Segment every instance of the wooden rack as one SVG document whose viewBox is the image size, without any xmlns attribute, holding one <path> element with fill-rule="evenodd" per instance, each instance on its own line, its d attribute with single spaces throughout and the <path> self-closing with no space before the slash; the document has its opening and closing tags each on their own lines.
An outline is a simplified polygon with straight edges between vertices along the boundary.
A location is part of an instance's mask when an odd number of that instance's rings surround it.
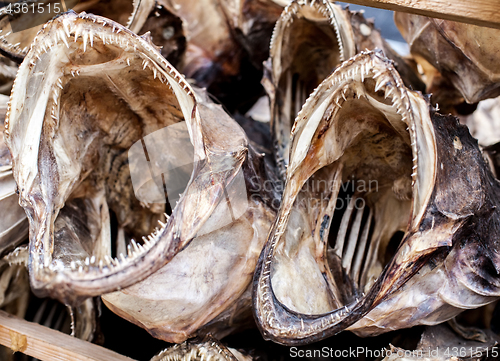
<svg viewBox="0 0 500 361">
<path fill-rule="evenodd" d="M 118 354 L 110 350 L 51 329 L 38 324 L 26 321 L 0 310 L 0 344 L 10 348 L 14 352 L 22 352 L 28 355 L 43 361 L 118 361 L 135 361 L 130 358 Z"/>
<path fill-rule="evenodd" d="M 455 21 L 463 22 L 481 26 L 490 27 L 500 29 L 500 0 L 343 0 L 344 2 L 396 11 L 407 12 L 415 14 Z"/>
</svg>

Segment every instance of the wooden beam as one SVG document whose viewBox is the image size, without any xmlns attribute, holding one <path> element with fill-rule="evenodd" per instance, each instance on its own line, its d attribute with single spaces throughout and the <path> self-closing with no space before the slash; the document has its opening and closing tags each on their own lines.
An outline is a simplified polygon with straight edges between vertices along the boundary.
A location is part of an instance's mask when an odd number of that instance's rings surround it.
<svg viewBox="0 0 500 361">
<path fill-rule="evenodd" d="M 406 12 L 415 14 L 478 25 L 500 29 L 500 1 L 496 0 L 341 0 L 344 2 L 396 11 Z"/>
<path fill-rule="evenodd" d="M 21 352 L 43 361 L 65 361 L 69 360 L 82 361 L 132 361 L 134 360 L 97 345 L 76 338 L 38 324 L 26 321 L 0 310 L 0 343 L 16 352 Z"/>
</svg>

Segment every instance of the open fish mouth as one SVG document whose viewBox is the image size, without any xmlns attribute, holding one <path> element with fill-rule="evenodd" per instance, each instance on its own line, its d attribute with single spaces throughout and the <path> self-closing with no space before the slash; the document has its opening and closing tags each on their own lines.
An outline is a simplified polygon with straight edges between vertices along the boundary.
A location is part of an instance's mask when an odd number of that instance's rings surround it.
<svg viewBox="0 0 500 361">
<path fill-rule="evenodd" d="M 282 204 L 263 251 L 254 278 L 254 312 L 263 336 L 283 344 L 302 344 L 319 340 L 347 329 L 366 336 L 423 324 L 431 325 L 446 321 L 466 309 L 477 308 L 500 298 L 500 266 L 496 236 L 498 232 L 498 197 L 499 187 L 475 140 L 456 118 L 435 113 L 421 94 L 407 89 L 390 61 L 377 52 L 364 52 L 347 61 L 319 86 L 307 101 L 297 117 L 292 133 L 290 160 Z"/>
<path fill-rule="evenodd" d="M 347 14 L 338 6 L 326 1 L 317 1 L 300 0 L 292 2 L 285 8 L 275 26 L 270 46 L 270 57 L 266 64 L 263 82 L 270 99 L 271 111 L 271 128 L 274 138 L 277 161 L 283 172 L 288 163 L 289 145 L 289 138 L 294 119 L 307 98 L 318 85 L 342 62 L 355 54 L 354 37 Z M 312 43 L 309 39 L 316 39 Z"/>
<path fill-rule="evenodd" d="M 448 255 L 448 263 L 454 256 L 454 237 L 467 218 L 486 206 L 485 195 L 492 178 L 475 142 L 459 128 L 456 121 L 435 120 L 423 95 L 406 88 L 391 62 L 378 52 L 364 52 L 347 61 L 322 83 L 309 98 L 298 115 L 292 131 L 290 161 L 282 204 L 260 259 L 254 279 L 254 312 L 264 337 L 283 344 L 302 344 L 326 338 L 353 325 L 369 312 L 400 291 L 408 280 L 425 280 L 413 287 L 421 292 L 427 276 L 417 273 L 425 265 L 435 267 Z M 410 327 L 419 321 L 431 323 L 451 317 L 462 309 L 493 299 L 496 291 L 492 291 L 480 301 L 476 300 L 465 306 L 446 300 L 427 307 L 420 320 L 409 321 L 407 316 L 419 306 L 409 301 L 393 304 L 377 314 L 373 324 L 392 314 L 393 328 Z M 465 192 L 476 192 L 477 198 L 449 200 L 457 190 L 436 179 L 442 173 L 441 179 L 460 178 L 464 170 L 459 166 L 446 169 L 448 146 L 458 159 L 479 174 L 470 185 L 460 184 Z M 446 126 L 453 130 L 444 139 L 441 133 Z M 445 304 L 453 304 L 453 311 L 441 312 Z M 472 288 L 470 279 L 465 278 L 461 286 Z M 447 283 L 447 275 L 436 284 Z M 397 316 L 406 320 L 398 323 Z"/>
<path fill-rule="evenodd" d="M 33 39 L 45 23 L 55 16 L 72 9 L 76 12 L 85 11 L 89 13 L 94 13 L 108 18 L 128 27 L 137 24 L 136 13 L 140 2 L 134 2 L 130 0 L 122 0 L 110 2 L 100 1 L 80 1 L 76 0 L 61 2 L 50 0 L 26 0 L 15 3 L 10 3 L 0 9 L 0 52 L 7 57 L 20 63 L 28 52 Z"/>
<path fill-rule="evenodd" d="M 12 94 L 6 120 L 6 141 L 12 153 L 14 176 L 19 187 L 20 204 L 24 207 L 30 222 L 30 281 L 36 293 L 57 298 L 66 303 L 76 303 L 87 297 L 101 294 L 126 287 L 146 277 L 163 266 L 197 234 L 221 199 L 225 198 L 226 185 L 232 181 L 242 162 L 246 141 L 243 132 L 215 140 L 210 136 L 210 122 L 202 127 L 199 120 L 205 108 L 197 104 L 195 92 L 184 79 L 161 55 L 147 36 L 139 37 L 117 23 L 98 16 L 69 12 L 49 22 L 37 36 L 30 51 L 21 65 Z M 186 153 L 193 156 L 192 173 L 187 175 L 188 183 L 177 203 L 170 207 L 164 202 L 144 202 L 137 197 L 131 175 L 140 164 L 130 164 L 129 151 L 133 145 L 142 142 L 156 131 L 179 125 L 186 139 Z M 117 235 L 113 234 L 110 223 L 114 213 L 118 227 Z M 168 152 L 158 143 L 156 153 L 168 158 Z"/>
</svg>

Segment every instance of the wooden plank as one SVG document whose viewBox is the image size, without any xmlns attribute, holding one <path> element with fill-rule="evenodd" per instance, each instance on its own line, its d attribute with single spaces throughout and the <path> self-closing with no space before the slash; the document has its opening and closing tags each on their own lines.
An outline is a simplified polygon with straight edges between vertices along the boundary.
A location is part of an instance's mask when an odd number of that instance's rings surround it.
<svg viewBox="0 0 500 361">
<path fill-rule="evenodd" d="M 66 361 L 70 360 L 81 361 L 132 361 L 134 360 L 97 345 L 78 339 L 55 330 L 50 329 L 41 325 L 23 320 L 0 310 L 0 343 L 16 352 L 21 352 L 44 361 Z"/>
<path fill-rule="evenodd" d="M 405 12 L 432 17 L 468 23 L 472 24 L 500 29 L 500 0 L 401 0 L 342 0 L 343 2 L 391 10 Z"/>
</svg>

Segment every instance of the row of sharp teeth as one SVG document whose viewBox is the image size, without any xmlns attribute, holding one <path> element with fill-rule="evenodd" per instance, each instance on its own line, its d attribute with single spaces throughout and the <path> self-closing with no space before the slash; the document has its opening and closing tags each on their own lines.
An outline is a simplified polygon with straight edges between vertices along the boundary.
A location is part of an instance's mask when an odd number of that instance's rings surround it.
<svg viewBox="0 0 500 361">
<path fill-rule="evenodd" d="M 88 43 L 92 49 L 94 42 L 94 38 L 101 40 L 104 45 L 109 44 L 115 44 L 124 49 L 131 47 L 135 48 L 133 53 L 143 54 L 137 51 L 137 45 L 132 43 L 127 39 L 118 35 L 123 29 L 113 24 L 109 24 L 104 20 L 93 16 L 79 15 L 79 18 L 90 19 L 95 23 L 99 23 L 103 26 L 111 27 L 111 35 L 104 32 L 96 33 L 92 31 L 86 30 L 79 26 L 76 26 L 72 34 L 68 21 L 62 20 L 62 28 L 54 32 L 52 39 L 46 40 L 44 38 L 43 45 L 32 55 L 40 61 L 40 55 L 45 53 L 61 42 L 65 44 L 68 49 L 69 47 L 68 38 L 74 38 L 73 42 L 77 41 L 80 36 L 82 39 L 83 51 L 86 52 Z M 183 76 L 179 73 L 169 64 L 165 62 L 165 65 L 168 70 L 169 75 L 173 77 L 188 95 L 195 97 Z M 166 76 L 162 75 L 162 71 L 155 63 L 148 57 L 144 55 L 143 70 L 148 66 L 153 72 L 154 78 L 158 77 L 163 83 L 167 82 L 169 86 Z M 146 42 L 142 46 L 151 51 L 154 55 L 156 51 L 153 46 Z M 32 44 L 37 44 L 37 35 Z M 35 65 L 34 57 L 30 62 L 33 65 Z M 130 60 L 126 59 L 128 65 L 130 66 Z M 161 56 L 157 60 L 162 61 Z"/>
<path fill-rule="evenodd" d="M 157 227 L 153 233 L 147 236 L 142 237 L 144 244 L 137 243 L 133 238 L 127 248 L 127 257 L 122 252 L 117 258 L 112 258 L 106 254 L 103 259 L 97 260 L 95 255 L 88 257 L 82 262 L 71 261 L 70 265 L 71 271 L 77 271 L 80 273 L 88 272 L 99 269 L 99 271 L 110 272 L 116 268 L 124 266 L 139 256 L 145 253 L 154 246 L 160 237 L 161 234 L 167 226 L 170 217 L 165 213 L 166 223 L 163 223 L 160 219 L 158 222 L 161 227 Z M 57 266 L 51 263 L 48 268 L 55 271 Z"/>
<path fill-rule="evenodd" d="M 173 91 L 172 87 L 166 76 L 162 72 L 162 71 L 156 64 L 152 62 L 150 58 L 137 52 L 142 59 L 142 69 L 144 70 L 147 68 L 152 71 L 154 79 L 158 78 L 162 83 L 167 85 L 171 91 Z M 57 121 L 58 107 L 58 101 L 62 89 L 64 89 L 63 82 L 64 74 L 62 77 L 58 78 L 52 94 L 53 102 L 52 108 L 50 114 L 52 118 Z M 172 73 L 174 79 L 183 86 L 183 90 L 189 94 L 190 90 L 182 75 L 176 72 Z M 69 72 L 73 77 L 80 76 L 80 70 L 73 70 Z M 42 48 L 45 54 L 53 45 L 57 45 L 57 41 L 55 44 L 49 43 L 49 45 Z M 124 59 L 128 66 L 131 66 L 130 58 Z M 84 51 L 86 51 L 86 39 L 84 36 Z M 93 46 L 93 37 L 90 37 L 90 42 L 92 48 Z M 41 54 L 34 55 L 39 59 Z M 64 35 L 59 33 L 64 40 Z M 128 41 L 124 46 L 129 46 Z M 64 42 L 66 46 L 70 45 L 66 42 Z M 75 42 L 77 38 L 75 34 Z M 107 41 L 112 44 L 112 41 Z M 35 64 L 32 59 L 32 64 Z M 135 45 L 133 49 L 136 49 Z"/>
<path fill-rule="evenodd" d="M 183 76 L 164 59 L 151 44 L 145 41 L 140 44 L 146 51 L 149 50 L 151 55 L 156 56 L 156 62 L 142 53 L 136 51 L 137 45 L 133 44 L 134 50 L 134 54 L 138 54 L 144 58 L 143 65 L 143 69 L 149 67 L 153 72 L 155 78 L 158 76 L 163 83 L 167 83 L 170 89 L 172 90 L 171 84 L 167 79 L 163 69 L 159 68 L 156 63 L 162 63 L 168 71 L 168 73 L 194 102 L 196 102 L 196 98 L 191 88 Z M 84 19 L 90 19 L 95 23 L 110 27 L 112 34 L 106 36 L 106 34 L 95 34 L 90 31 L 82 31 L 80 26 L 76 26 L 74 33 L 74 41 L 75 43 L 80 35 L 83 40 L 83 48 L 85 52 L 87 48 L 87 42 L 90 41 L 90 47 L 93 48 L 94 37 L 99 38 L 104 43 L 113 44 L 113 42 L 123 47 L 127 47 L 131 46 L 130 42 L 126 39 L 116 36 L 122 30 L 113 23 L 112 26 L 103 19 L 89 16 L 85 14 L 80 14 L 77 18 Z M 66 20 L 59 19 L 50 21 L 44 25 L 32 42 L 31 49 L 42 41 L 38 38 L 43 35 L 45 29 L 55 21 L 62 23 L 62 29 L 57 30 L 52 37 L 53 42 L 44 38 L 43 45 L 38 47 L 31 57 L 30 64 L 36 65 L 34 58 L 40 60 L 40 56 L 46 53 L 61 41 L 69 48 L 68 38 L 72 38 L 70 26 Z M 58 79 L 57 84 L 59 89 L 55 88 L 53 96 L 53 105 L 50 113 L 52 118 L 57 121 L 58 101 L 60 90 L 63 88 L 62 79 Z M 7 107 L 5 126 L 5 133 L 8 134 L 11 105 L 9 100 Z M 72 71 L 71 76 L 80 75 L 78 71 Z M 13 83 L 12 92 L 16 87 L 16 78 Z M 130 66 L 130 60 L 126 59 L 127 64 Z"/>
<path fill-rule="evenodd" d="M 332 22 L 334 21 L 334 16 L 328 3 L 324 0 L 317 1 L 315 0 L 301 0 L 303 1 L 294 2 L 290 3 L 285 9 L 283 13 L 282 20 L 287 26 L 292 23 L 293 23 L 294 19 L 303 6 L 314 7 L 319 13 Z"/>
<path fill-rule="evenodd" d="M 181 348 L 181 352 L 174 352 L 177 350 L 167 349 L 160 353 L 157 357 L 164 361 L 189 361 L 194 360 L 209 361 L 213 359 L 220 360 L 222 356 L 219 356 L 225 352 L 213 341 L 210 346 L 214 348 L 214 350 L 211 350 L 204 346 L 197 346 L 191 347 L 191 350 L 186 354 Z"/>
<path fill-rule="evenodd" d="M 411 104 L 405 90 L 400 90 L 396 85 L 389 86 L 387 78 L 389 77 L 392 84 L 398 83 L 394 79 L 390 71 L 385 69 L 374 72 L 377 66 L 374 60 L 365 61 L 359 66 L 354 66 L 360 57 L 366 56 L 367 52 L 361 52 L 352 59 L 348 61 L 336 71 L 332 79 L 329 89 L 318 86 L 306 101 L 298 115 L 297 119 L 307 118 L 303 113 L 317 97 L 319 91 L 327 91 L 333 88 L 338 88 L 343 83 L 348 82 L 359 81 L 364 82 L 364 79 L 370 77 L 376 81 L 375 92 L 377 92 L 385 86 L 385 98 L 391 98 L 392 106 L 401 117 L 401 119 L 407 126 L 406 130 L 410 133 L 412 153 L 414 154 L 411 178 L 412 178 L 412 187 L 416 181 L 418 164 L 415 123 L 411 120 Z M 346 100 L 346 94 L 349 87 L 348 83 L 333 102 L 341 108 L 340 99 Z M 295 133 L 297 122 L 295 122 L 291 134 Z M 357 94 L 359 99 L 361 94 Z"/>
<path fill-rule="evenodd" d="M 301 8 L 301 7 L 306 6 L 314 7 L 317 11 L 325 17 L 325 18 L 330 20 L 330 24 L 333 25 L 336 33 L 339 46 L 341 50 L 341 58 L 343 61 L 343 49 L 340 37 L 334 15 L 326 0 L 311 0 L 309 3 L 309 0 L 301 0 L 303 1 L 294 2 L 290 3 L 284 10 L 280 18 L 279 22 L 285 24 L 285 27 L 289 27 L 293 22 Z M 276 32 L 279 26 L 275 26 L 273 33 L 271 37 L 270 48 L 273 48 L 277 36 Z"/>
<path fill-rule="evenodd" d="M 7 49 L 11 49 L 15 50 L 20 53 L 25 54 L 29 51 L 28 47 L 24 47 L 23 49 L 20 49 L 19 46 L 21 43 L 19 42 L 15 44 L 11 44 L 6 38 L 12 34 L 12 31 L 10 31 L 5 34 L 1 35 L 0 35 L 0 39 L 3 43 L 3 46 L 7 48 Z M 0 34 L 4 31 L 2 30 L 0 30 Z"/>
<path fill-rule="evenodd" d="M 31 46 L 31 52 L 34 46 L 38 47 L 31 56 L 30 64 L 34 66 L 36 57 L 40 61 L 40 56 L 46 53 L 61 42 L 69 48 L 68 39 L 72 37 L 71 32 L 70 25 L 66 19 L 59 18 L 50 21 L 45 24 L 34 39 Z M 134 54 L 138 54 L 144 58 L 143 65 L 143 69 L 149 67 L 153 72 L 153 76 L 159 78 L 163 83 L 167 83 L 172 91 L 172 87 L 164 73 L 164 69 L 160 69 L 157 63 L 163 64 L 168 73 L 194 102 L 196 102 L 196 97 L 193 91 L 183 76 L 164 59 L 157 51 L 154 46 L 143 40 L 140 45 L 157 59 L 153 60 L 142 53 L 137 51 L 137 45 L 133 44 L 134 50 Z M 111 22 L 109 24 L 103 19 L 85 14 L 79 14 L 78 19 L 89 19 L 96 23 L 106 26 L 111 29 L 111 34 L 106 35 L 103 30 L 102 34 L 95 34 L 91 31 L 81 29 L 81 26 L 75 26 L 74 35 L 74 43 L 80 36 L 83 41 L 83 50 L 87 51 L 87 43 L 89 40 L 91 49 L 94 43 L 94 36 L 102 40 L 104 44 L 117 44 L 124 48 L 132 46 L 128 40 L 117 36 L 122 29 Z M 58 104 L 58 99 L 60 95 L 60 90 L 63 88 L 62 79 L 58 79 L 52 95 L 53 103 L 50 115 L 57 122 Z M 56 20 L 62 25 L 49 40 L 38 38 L 44 35 L 46 28 L 53 25 Z M 5 116 L 5 133 L 9 135 L 9 127 L 11 104 L 9 99 Z M 12 92 L 16 87 L 17 76 L 12 85 Z M 71 76 L 80 75 L 78 71 L 72 71 Z M 126 59 L 127 64 L 130 66 L 130 60 Z M 42 42 L 42 46 L 38 45 Z"/>
</svg>

